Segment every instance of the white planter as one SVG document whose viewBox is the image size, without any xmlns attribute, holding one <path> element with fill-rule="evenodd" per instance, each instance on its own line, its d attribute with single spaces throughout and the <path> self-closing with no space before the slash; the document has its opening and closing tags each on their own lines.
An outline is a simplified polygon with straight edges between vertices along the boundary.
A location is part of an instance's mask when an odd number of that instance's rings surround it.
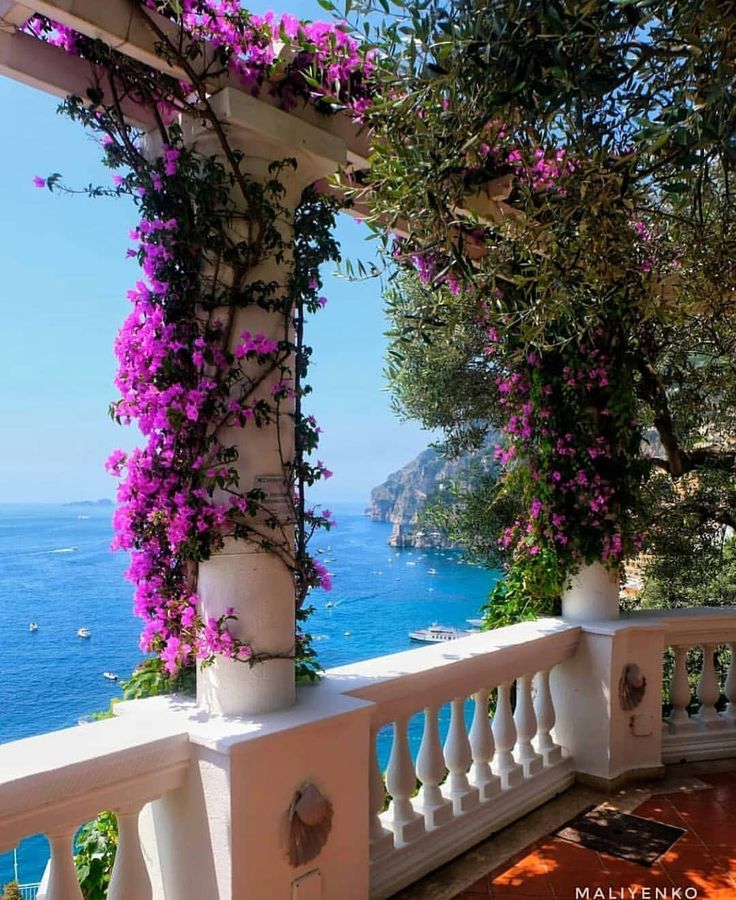
<svg viewBox="0 0 736 900">
<path fill-rule="evenodd" d="M 569 621 L 588 622 L 616 619 L 619 615 L 619 576 L 618 569 L 608 569 L 599 562 L 586 566 L 571 578 L 569 585 L 562 595 L 562 616 Z"/>
</svg>

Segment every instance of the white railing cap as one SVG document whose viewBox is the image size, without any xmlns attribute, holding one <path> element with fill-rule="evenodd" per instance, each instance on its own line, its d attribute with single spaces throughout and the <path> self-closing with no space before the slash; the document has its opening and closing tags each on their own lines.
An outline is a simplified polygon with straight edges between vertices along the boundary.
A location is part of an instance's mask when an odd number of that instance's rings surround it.
<svg viewBox="0 0 736 900">
<path fill-rule="evenodd" d="M 61 825 L 76 826 L 97 815 L 99 811 L 134 802 L 147 802 L 173 789 L 182 783 L 190 758 L 188 738 L 185 732 L 169 723 L 136 722 L 109 719 L 0 745 L 0 849 L 12 847 L 21 837 Z"/>
<path fill-rule="evenodd" d="M 705 607 L 653 610 L 641 610 L 630 613 L 627 617 L 630 627 L 657 627 L 663 629 L 666 643 L 673 644 L 687 644 L 691 646 L 704 643 L 720 644 L 736 641 L 736 607 Z"/>
<path fill-rule="evenodd" d="M 326 672 L 325 689 L 370 700 L 380 706 L 373 716 L 376 720 L 415 711 L 425 705 L 443 703 L 456 696 L 466 696 L 484 687 L 493 687 L 522 675 L 547 669 L 574 653 L 581 631 L 579 625 L 568 623 L 556 618 L 546 618 L 480 633 L 434 645 L 402 652 L 330 669 Z"/>
</svg>

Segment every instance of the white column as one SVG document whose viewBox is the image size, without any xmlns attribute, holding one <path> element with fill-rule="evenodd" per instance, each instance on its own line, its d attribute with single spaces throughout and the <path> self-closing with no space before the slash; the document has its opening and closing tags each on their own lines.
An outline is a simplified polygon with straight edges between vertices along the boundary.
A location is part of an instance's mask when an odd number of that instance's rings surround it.
<svg viewBox="0 0 736 900">
<path fill-rule="evenodd" d="M 211 714 L 245 716 L 283 709 L 295 703 L 294 667 L 295 593 L 293 578 L 287 566 L 273 553 L 262 551 L 257 540 L 228 541 L 224 551 L 199 565 L 198 588 L 204 618 L 218 618 L 231 606 L 238 619 L 230 628 L 234 636 L 251 644 L 257 653 L 273 654 L 273 658 L 253 666 L 221 657 L 211 666 L 197 670 L 197 702 Z M 304 188 L 318 179 L 334 173 L 346 160 L 345 141 L 235 90 L 224 89 L 210 99 L 232 144 L 243 154 L 241 168 L 253 181 L 263 183 L 277 176 L 286 189 L 277 202 L 286 210 L 275 224 L 287 245 L 293 235 L 293 214 Z M 238 447 L 237 469 L 242 493 L 270 482 L 265 505 L 273 510 L 280 526 L 272 530 L 265 523 L 265 515 L 247 522 L 259 526 L 265 536 L 279 541 L 288 553 L 293 553 L 293 526 L 285 510 L 288 504 L 286 491 L 279 488 L 279 478 L 294 455 L 293 401 L 281 400 L 281 422 L 222 429 L 218 436 L 224 445 Z M 233 315 L 230 350 L 234 350 L 244 330 L 282 341 L 287 334 L 282 313 L 266 311 L 255 303 L 239 310 L 230 308 L 215 311 L 224 320 Z M 275 283 L 279 296 L 285 295 L 294 263 L 288 248 L 281 259 L 273 257 L 261 261 L 247 276 L 247 282 Z M 203 154 L 225 158 L 217 137 L 201 120 L 191 119 L 181 123 L 187 144 Z M 276 371 L 261 383 L 254 398 L 273 403 L 271 388 L 280 376 Z M 245 239 L 250 224 L 246 216 L 233 226 L 235 240 Z M 274 161 L 296 158 L 297 169 L 286 166 L 276 175 L 268 169 Z M 232 193 L 236 205 L 245 210 L 245 201 L 235 186 Z M 264 370 L 255 361 L 248 363 L 254 375 L 261 376 Z"/>
<path fill-rule="evenodd" d="M 688 710 L 691 698 L 691 692 L 686 665 L 688 646 L 679 645 L 674 647 L 674 666 L 669 688 L 669 697 L 672 708 L 667 721 L 671 733 L 681 733 L 694 730 L 695 724 L 691 721 Z"/>
<path fill-rule="evenodd" d="M 393 846 L 393 837 L 390 831 L 383 827 L 380 815 L 383 810 L 386 796 L 386 791 L 378 760 L 376 748 L 377 730 L 372 727 L 370 732 L 369 779 L 369 821 L 370 853 L 371 859 L 376 859 L 388 852 Z"/>
<path fill-rule="evenodd" d="M 45 900 L 84 900 L 79 884 L 74 863 L 73 852 L 73 839 L 76 829 L 70 827 L 63 830 L 47 834 L 50 846 L 51 856 L 49 864 L 49 874 Z"/>
<path fill-rule="evenodd" d="M 562 615 L 564 619 L 577 622 L 588 622 L 617 619 L 619 615 L 619 574 L 617 569 L 610 570 L 597 562 L 584 567 L 570 579 L 569 585 L 562 595 Z"/>
<path fill-rule="evenodd" d="M 416 775 L 422 783 L 416 805 L 422 812 L 428 830 L 438 827 L 452 818 L 453 812 L 452 803 L 443 796 L 439 786 L 445 775 L 445 762 L 439 736 L 438 717 L 438 710 L 435 705 L 424 709 L 424 726 L 422 740 L 416 763 Z"/>
<path fill-rule="evenodd" d="M 729 642 L 729 647 L 731 656 L 726 681 L 724 687 L 725 696 L 728 700 L 728 704 L 724 713 L 724 719 L 733 726 L 736 725 L 736 642 Z"/>
<path fill-rule="evenodd" d="M 497 704 L 492 726 L 493 735 L 496 748 L 493 764 L 493 772 L 500 777 L 503 789 L 507 789 L 523 781 L 523 769 L 515 760 L 512 753 L 516 740 L 516 730 L 510 703 L 510 681 L 497 686 Z"/>
<path fill-rule="evenodd" d="M 535 744 L 537 751 L 541 754 L 545 767 L 551 766 L 561 761 L 562 757 L 562 748 L 554 742 L 551 736 L 551 732 L 555 724 L 556 717 L 549 684 L 549 670 L 537 672 L 534 679 L 535 697 L 535 710 L 537 722 L 537 732 Z"/>
<path fill-rule="evenodd" d="M 394 736 L 386 776 L 386 786 L 392 798 L 386 823 L 393 833 L 395 846 L 401 846 L 410 842 L 424 833 L 424 820 L 415 810 L 410 799 L 416 788 L 416 776 L 408 745 L 407 732 L 407 716 L 397 718 L 394 724 Z"/>
<path fill-rule="evenodd" d="M 696 694 L 702 706 L 694 718 L 700 727 L 710 730 L 724 726 L 725 722 L 718 714 L 715 709 L 715 705 L 720 695 L 720 689 L 715 671 L 714 658 L 716 644 L 706 644 L 701 646 L 703 651 L 703 666 L 697 683 Z"/>
<path fill-rule="evenodd" d="M 472 762 L 472 755 L 464 717 L 464 697 L 452 699 L 450 724 L 444 747 L 445 764 L 450 772 L 443 792 L 452 802 L 455 815 L 461 814 L 478 805 L 479 799 L 478 789 L 470 785 L 467 774 Z"/>
<path fill-rule="evenodd" d="M 472 753 L 473 762 L 469 778 L 470 783 L 479 790 L 480 801 L 487 801 L 497 794 L 501 789 L 500 779 L 493 774 L 490 763 L 493 758 L 495 748 L 489 714 L 489 690 L 482 689 L 473 695 L 474 705 L 474 713 L 469 736 Z"/>
<path fill-rule="evenodd" d="M 514 720 L 517 732 L 516 757 L 523 767 L 525 777 L 529 777 L 540 772 L 543 767 L 542 757 L 535 751 L 532 745 L 532 740 L 536 735 L 537 723 L 531 695 L 531 675 L 525 674 L 516 679 L 517 690 Z"/>
<path fill-rule="evenodd" d="M 128 807 L 119 808 L 115 810 L 118 826 L 118 842 L 112 874 L 108 891 L 107 900 L 152 900 L 152 887 L 145 861 L 141 850 L 138 827 L 139 817 L 143 804 L 135 804 Z"/>
</svg>

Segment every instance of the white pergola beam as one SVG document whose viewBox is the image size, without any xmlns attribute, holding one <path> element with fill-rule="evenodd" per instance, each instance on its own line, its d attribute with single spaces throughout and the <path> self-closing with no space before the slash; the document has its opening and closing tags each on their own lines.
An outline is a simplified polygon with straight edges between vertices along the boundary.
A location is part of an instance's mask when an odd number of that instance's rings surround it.
<svg viewBox="0 0 736 900">
<path fill-rule="evenodd" d="M 38 0 L 30 0 L 33 11 L 90 37 L 102 41 L 112 48 L 152 67 L 178 78 L 186 80 L 187 76 L 183 69 L 168 64 L 155 50 L 159 40 L 146 20 L 147 15 L 154 20 L 160 29 L 175 40 L 179 31 L 174 23 L 150 10 L 144 14 L 128 0 Z"/>
<path fill-rule="evenodd" d="M 29 8 L 11 0 L 0 0 L 0 23 L 13 27 L 20 27 L 31 17 L 32 12 Z"/>
<path fill-rule="evenodd" d="M 92 86 L 90 64 L 67 53 L 62 49 L 48 45 L 31 36 L 19 32 L 9 33 L 0 30 L 0 74 L 19 82 L 59 97 L 76 96 L 86 98 L 87 90 Z M 147 109 L 129 100 L 123 100 L 121 106 L 129 122 L 136 127 L 146 130 L 154 125 L 154 118 Z M 109 100 L 109 87 L 106 91 L 106 77 L 101 77 L 101 87 Z"/>
<path fill-rule="evenodd" d="M 0 19 L 10 24 L 20 25 L 35 11 L 88 36 L 103 41 L 113 48 L 158 70 L 178 78 L 188 80 L 187 74 L 180 68 L 168 64 L 155 50 L 159 40 L 145 20 L 149 14 L 161 29 L 174 39 L 178 40 L 178 29 L 172 22 L 150 11 L 143 14 L 128 0 L 31 0 L 32 7 L 23 7 L 9 0 L 0 0 Z M 367 168 L 370 146 L 367 133 L 356 125 L 347 114 L 340 113 L 330 116 L 319 114 L 306 104 L 297 106 L 290 111 L 293 116 L 345 141 L 348 149 L 348 162 L 356 168 Z M 279 106 L 278 97 L 273 97 L 266 91 L 258 100 L 266 106 Z M 45 86 L 39 82 L 34 85 L 58 95 L 69 92 L 63 89 L 55 89 L 52 80 Z M 225 80 L 213 88 L 226 86 L 239 91 L 241 87 L 234 82 Z M 0 51 L 0 68 L 5 61 Z M 211 59 L 210 55 L 205 53 L 202 59 Z M 4 6 L 9 11 L 3 15 Z M 12 22 L 7 15 L 13 15 Z"/>
</svg>

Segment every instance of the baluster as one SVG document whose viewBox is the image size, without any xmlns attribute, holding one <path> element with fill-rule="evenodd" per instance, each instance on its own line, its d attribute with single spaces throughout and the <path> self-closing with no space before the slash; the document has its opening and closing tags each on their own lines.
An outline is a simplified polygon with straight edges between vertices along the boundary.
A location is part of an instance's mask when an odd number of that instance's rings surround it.
<svg viewBox="0 0 736 900">
<path fill-rule="evenodd" d="M 697 682 L 697 697 L 702 705 L 695 718 L 700 727 L 710 729 L 725 725 L 724 722 L 715 710 L 715 705 L 720 695 L 720 689 L 715 671 L 714 656 L 716 645 L 710 644 L 702 645 L 703 653 L 703 666 Z"/>
<path fill-rule="evenodd" d="M 507 789 L 523 781 L 523 769 L 515 762 L 512 751 L 516 741 L 516 730 L 510 703 L 510 681 L 498 686 L 497 693 L 497 708 L 493 719 L 492 728 L 496 749 L 492 769 L 501 778 L 502 788 Z"/>
<path fill-rule="evenodd" d="M 530 674 L 525 674 L 516 679 L 517 690 L 514 720 L 517 732 L 516 757 L 523 767 L 525 778 L 540 773 L 543 767 L 542 757 L 537 753 L 532 745 L 532 739 L 537 733 L 537 722 L 531 695 L 531 678 Z"/>
<path fill-rule="evenodd" d="M 550 689 L 550 670 L 544 670 L 536 673 L 534 681 L 535 691 L 535 709 L 537 721 L 536 750 L 541 754 L 545 768 L 559 763 L 562 759 L 562 748 L 551 738 L 551 732 L 556 720 L 556 715 Z"/>
<path fill-rule="evenodd" d="M 455 815 L 466 812 L 479 804 L 479 790 L 469 784 L 467 774 L 472 762 L 472 755 L 465 722 L 464 711 L 465 697 L 452 699 L 450 724 L 444 747 L 445 764 L 450 772 L 443 792 L 452 802 Z"/>
<path fill-rule="evenodd" d="M 478 789 L 480 801 L 486 801 L 499 792 L 501 788 L 500 780 L 491 770 L 490 763 L 494 754 L 494 744 L 488 709 L 489 705 L 489 691 L 482 689 L 473 695 L 474 705 L 474 714 L 469 736 L 472 753 L 473 763 L 469 779 L 470 783 Z"/>
<path fill-rule="evenodd" d="M 62 831 L 47 834 L 50 845 L 51 856 L 49 864 L 49 875 L 46 891 L 45 900 L 84 900 L 79 884 L 73 858 L 73 840 L 75 829 L 70 828 Z"/>
<path fill-rule="evenodd" d="M 118 827 L 118 844 L 107 896 L 107 900 L 128 900 L 133 897 L 137 900 L 152 900 L 152 886 L 141 848 L 138 827 L 139 817 L 143 804 L 139 803 L 115 809 Z"/>
<path fill-rule="evenodd" d="M 372 727 L 370 736 L 369 807 L 369 822 L 370 854 L 371 860 L 381 857 L 393 847 L 393 834 L 384 827 L 380 815 L 383 810 L 386 795 L 386 791 L 377 756 L 376 746 L 377 730 Z"/>
<path fill-rule="evenodd" d="M 416 805 L 423 813 L 426 827 L 431 830 L 451 819 L 453 815 L 452 803 L 443 796 L 439 786 L 445 775 L 445 762 L 439 735 L 437 707 L 427 707 L 424 711 L 424 726 L 422 740 L 416 763 L 416 773 L 422 784 Z"/>
<path fill-rule="evenodd" d="M 724 719 L 731 725 L 736 725 L 736 642 L 729 642 L 729 647 L 731 655 L 726 681 L 724 687 L 724 692 L 729 702 L 724 713 Z"/>
<path fill-rule="evenodd" d="M 674 668 L 669 687 L 669 697 L 672 705 L 672 709 L 667 721 L 671 733 L 680 733 L 693 730 L 695 725 L 691 720 L 688 713 L 688 708 L 691 698 L 691 692 L 688 677 L 686 663 L 688 647 L 680 645 L 673 648 L 675 657 Z"/>
<path fill-rule="evenodd" d="M 401 846 L 419 837 L 424 831 L 424 820 L 415 810 L 410 799 L 416 787 L 416 779 L 414 767 L 409 750 L 407 731 L 408 722 L 406 717 L 399 717 L 394 723 L 394 737 L 387 771 L 386 786 L 392 797 L 387 824 L 393 833 L 395 846 Z"/>
</svg>

